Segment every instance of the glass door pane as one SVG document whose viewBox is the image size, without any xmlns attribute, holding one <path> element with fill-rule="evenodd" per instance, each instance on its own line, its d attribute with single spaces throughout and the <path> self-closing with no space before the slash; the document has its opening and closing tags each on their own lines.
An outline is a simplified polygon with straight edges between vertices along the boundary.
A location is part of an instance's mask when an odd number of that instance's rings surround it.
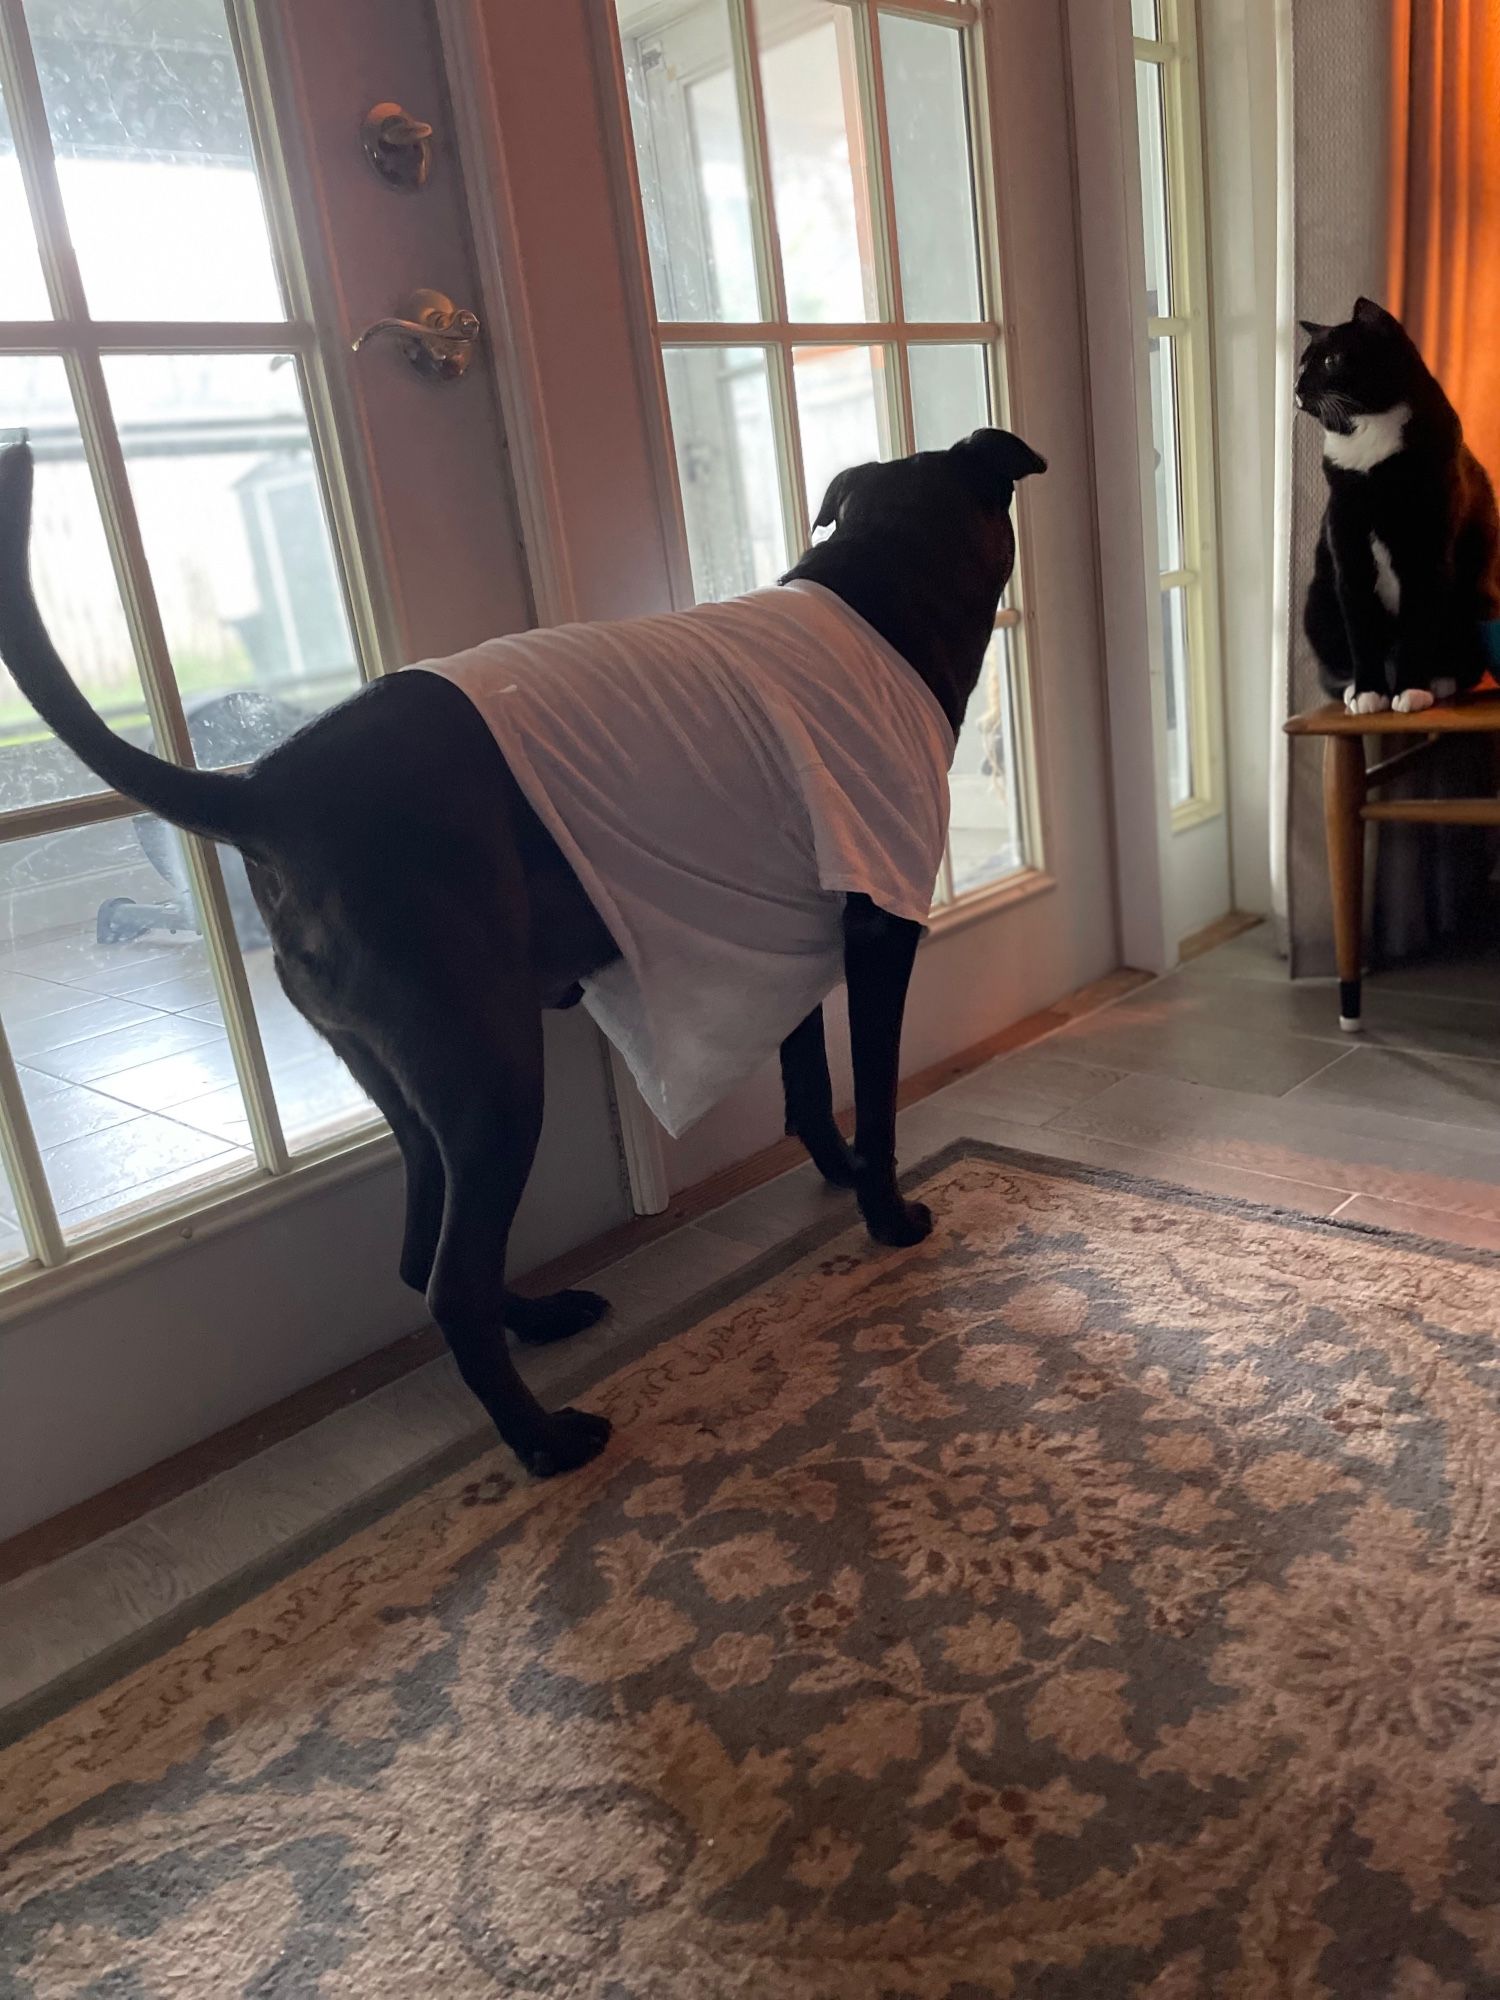
<svg viewBox="0 0 1500 2000">
<path fill-rule="evenodd" d="M 1163 572 L 1184 568 L 1184 546 L 1178 408 L 1174 339 L 1165 336 L 1149 343 L 1149 363 L 1158 537 L 1158 566 Z"/>
<path fill-rule="evenodd" d="M 915 344 L 908 351 L 914 442 L 917 450 L 944 450 L 989 422 L 988 350 L 977 344 L 929 345 Z"/>
<path fill-rule="evenodd" d="M 1186 588 L 1177 587 L 1162 593 L 1162 609 L 1169 766 L 1169 797 L 1174 808 L 1193 798 L 1195 787 L 1192 732 L 1192 698 Z"/>
<path fill-rule="evenodd" d="M 889 428 L 885 372 L 888 362 L 886 349 L 865 347 L 807 348 L 794 350 L 793 368 L 809 515 L 814 519 L 833 475 L 849 467 L 890 456 L 893 448 Z"/>
<path fill-rule="evenodd" d="M 30 561 L 36 595 L 58 651 L 94 708 L 115 728 L 141 743 L 149 736 L 145 699 L 64 362 L 57 356 L 0 356 L 0 446 L 27 436 L 36 459 Z M 0 667 L 0 811 L 85 796 L 105 789 L 100 780 L 57 741 L 4 670 Z"/>
<path fill-rule="evenodd" d="M 1135 65 L 1146 267 L 1147 311 L 1152 318 L 1168 317 L 1173 311 L 1168 202 L 1165 158 L 1164 107 L 1161 72 L 1157 63 L 1138 61 Z"/>
<path fill-rule="evenodd" d="M 970 321 L 982 316 L 968 108 L 960 31 L 940 23 L 883 13 L 879 18 L 904 311 L 910 321 Z"/>
<path fill-rule="evenodd" d="M 809 26 L 810 9 L 798 0 L 763 0 L 756 10 L 761 46 L 760 57 L 777 226 L 789 317 L 794 322 L 859 322 L 879 316 L 866 143 L 861 119 L 853 17 L 843 6 L 820 5 Z"/>
<path fill-rule="evenodd" d="M 950 781 L 951 794 L 950 853 L 955 896 L 987 887 L 1017 872 L 1025 865 L 1024 830 L 1019 781 L 1013 690 L 1015 659 L 1010 630 L 1006 627 L 994 635 L 960 735 Z"/>
<path fill-rule="evenodd" d="M 254 1166 L 248 1135 L 241 1144 L 200 1128 L 193 1109 L 205 1096 L 240 1092 L 203 940 L 194 917 L 178 835 L 159 820 L 141 815 L 0 846 L 0 1004 L 51 1189 L 65 1233 L 78 1233 L 113 1221 L 127 1208 L 175 1197 L 188 1188 Z"/>
<path fill-rule="evenodd" d="M 92 316 L 111 319 L 272 320 L 283 317 L 283 305 L 255 168 L 248 117 L 222 0 L 173 0 L 170 6 L 121 6 L 118 0 L 24 0 L 72 239 Z"/>
<path fill-rule="evenodd" d="M 0 271 L 3 275 L 3 287 L 0 291 L 0 317 L 10 320 L 40 320 L 52 317 L 13 139 L 4 93 L 0 90 Z"/>
<path fill-rule="evenodd" d="M 354 691 L 360 678 L 323 505 L 296 368 L 287 356 L 217 354 L 109 357 L 104 366 L 167 639 L 199 763 L 220 766 L 253 761 L 324 707 Z"/>
<path fill-rule="evenodd" d="M 637 165 L 657 312 L 661 320 L 755 320 L 761 311 L 755 265 L 749 173 L 727 0 L 701 0 L 678 7 L 664 20 L 660 9 L 635 0 L 616 0 Z"/>
<path fill-rule="evenodd" d="M 788 566 L 766 350 L 762 348 L 668 347 L 664 360 L 674 442 L 695 593 L 700 600 L 728 598 L 774 582 Z"/>
</svg>

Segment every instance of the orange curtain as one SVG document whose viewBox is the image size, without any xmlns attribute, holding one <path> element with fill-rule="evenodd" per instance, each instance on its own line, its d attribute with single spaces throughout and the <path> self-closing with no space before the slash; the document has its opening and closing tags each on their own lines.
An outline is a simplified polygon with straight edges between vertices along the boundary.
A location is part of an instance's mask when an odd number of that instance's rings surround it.
<svg viewBox="0 0 1500 2000">
<path fill-rule="evenodd" d="M 1390 306 L 1403 321 L 1460 414 L 1469 444 L 1500 486 L 1500 0 L 1393 0 L 1395 82 Z"/>
</svg>

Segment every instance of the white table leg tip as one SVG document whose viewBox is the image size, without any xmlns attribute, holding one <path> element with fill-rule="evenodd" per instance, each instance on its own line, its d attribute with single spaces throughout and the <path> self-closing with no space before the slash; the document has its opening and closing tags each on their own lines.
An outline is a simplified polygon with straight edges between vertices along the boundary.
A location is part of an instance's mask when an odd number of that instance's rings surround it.
<svg viewBox="0 0 1500 2000">
<path fill-rule="evenodd" d="M 1362 1019 L 1359 1017 L 1339 1016 L 1339 1026 L 1341 1031 L 1347 1034 L 1357 1034 L 1362 1032 Z"/>
</svg>

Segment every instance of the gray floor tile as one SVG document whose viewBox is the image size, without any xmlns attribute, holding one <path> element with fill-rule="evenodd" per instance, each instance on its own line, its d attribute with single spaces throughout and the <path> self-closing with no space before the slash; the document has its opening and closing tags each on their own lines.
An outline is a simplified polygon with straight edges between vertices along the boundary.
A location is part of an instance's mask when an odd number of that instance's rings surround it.
<svg viewBox="0 0 1500 2000">
<path fill-rule="evenodd" d="M 160 1112 L 236 1084 L 234 1060 L 226 1037 L 213 1040 L 128 1067 L 103 1073 L 94 1079 L 96 1088 L 140 1109 Z"/>
<path fill-rule="evenodd" d="M 146 1019 L 100 1033 L 60 1048 L 31 1050 L 26 1057 L 30 1065 L 52 1075 L 83 1083 L 92 1082 L 186 1050 L 199 1048 L 224 1039 L 222 1026 L 181 1015 L 150 1013 Z"/>
<path fill-rule="evenodd" d="M 72 1009 L 96 997 L 87 991 L 57 982 L 9 972 L 0 972 L 0 1014 L 10 1035 L 24 1024 Z"/>
<path fill-rule="evenodd" d="M 1124 1072 L 1146 1073 L 1258 1096 L 1280 1096 L 1338 1058 L 1341 1048 L 1309 1037 L 1259 1033 L 1209 1018 L 1176 988 L 1181 982 L 1164 980 L 1121 1017 L 1112 1009 L 1075 1023 L 1047 1045 L 1058 1054 L 1093 1066 Z"/>
<path fill-rule="evenodd" d="M 692 1224 L 591 1276 L 586 1282 L 609 1298 L 616 1327 L 636 1330 L 735 1271 L 755 1254 L 754 1246 L 711 1233 Z"/>
<path fill-rule="evenodd" d="M 64 937 L 42 939 L 16 947 L 5 954 L 5 967 L 10 971 L 116 993 L 127 992 L 131 986 L 167 976 L 187 962 L 178 948 L 145 942 L 129 946 L 101 945 L 94 940 L 91 924 Z M 202 950 L 201 942 L 194 939 L 192 949 Z"/>
<path fill-rule="evenodd" d="M 1335 1212 L 1339 1219 L 1476 1249 L 1500 1252 L 1500 1218 L 1491 1219 L 1360 1194 L 1353 1196 Z"/>
<path fill-rule="evenodd" d="M 1273 1100 L 1151 1077 L 1132 1076 L 1043 1130 L 1064 1131 L 1169 1154 L 1184 1161 L 1205 1162 L 1397 1200 L 1473 1214 L 1500 1216 L 1500 1152 L 1486 1135 L 1383 1110 L 1325 1100 L 1299 1103 L 1294 1096 Z"/>
<path fill-rule="evenodd" d="M 1254 981 L 1273 984 L 1285 983 L 1288 978 L 1287 960 L 1276 952 L 1273 925 L 1263 922 L 1229 942 L 1186 962 L 1184 969 L 1217 977 L 1227 981 Z"/>
<path fill-rule="evenodd" d="M 217 1006 L 216 993 L 211 970 L 204 964 L 131 989 L 131 996 L 142 1004 L 166 1011 L 185 1011 L 189 1009 Z"/>
<path fill-rule="evenodd" d="M 150 989 L 168 979 L 207 972 L 206 948 L 200 938 L 183 934 L 176 943 L 165 937 L 116 946 L 88 946 L 86 953 L 87 963 L 81 971 L 68 975 L 75 984 L 103 992 L 130 995 Z"/>
<path fill-rule="evenodd" d="M 1211 1022 L 1260 1035 L 1277 1034 L 1315 1038 L 1348 1048 L 1352 1040 L 1339 1029 L 1336 987 L 1320 983 L 1230 983 L 1190 968 L 1152 989 L 1178 1020 Z M 1363 1033 L 1353 1046 L 1408 1048 L 1500 1062 L 1500 994 L 1493 1003 L 1472 996 L 1459 1003 L 1450 997 L 1392 988 L 1372 980 L 1367 985 Z M 1120 1011 L 1124 1019 L 1134 1018 L 1127 1002 Z"/>
<path fill-rule="evenodd" d="M 1122 1071 L 1070 1059 L 1051 1041 L 993 1060 L 951 1088 L 976 1104 L 981 1104 L 1014 1123 L 1042 1125 L 1079 1103 L 1089 1100 L 1121 1079 Z"/>
<path fill-rule="evenodd" d="M 43 1156 L 55 1203 L 61 1213 L 96 1212 L 99 1204 L 112 1205 L 146 1184 L 155 1185 L 201 1166 L 226 1151 L 223 1141 L 158 1116 L 144 1115 L 51 1148 Z"/>
<path fill-rule="evenodd" d="M 1500 1063 L 1465 1059 L 1413 1050 L 1356 1046 L 1340 1060 L 1290 1093 L 1289 1103 L 1297 1108 L 1329 1106 L 1409 1117 L 1470 1132 L 1500 1133 Z"/>
<path fill-rule="evenodd" d="M 55 1079 L 43 1079 L 54 1087 L 36 1094 L 26 1088 L 27 1106 L 37 1141 L 44 1152 L 74 1140 L 80 1140 L 137 1117 L 135 1107 L 87 1087 Z"/>
<path fill-rule="evenodd" d="M 1196 1153 L 1165 1143 L 1150 1144 L 1067 1130 L 1056 1124 L 1038 1127 L 1015 1123 L 992 1115 L 987 1109 L 945 1093 L 903 1113 L 900 1134 L 902 1164 L 907 1166 L 961 1138 L 979 1139 L 1021 1153 L 1187 1187 L 1197 1191 L 1315 1215 L 1329 1215 L 1349 1198 L 1349 1190 L 1331 1174 L 1324 1180 L 1275 1168 L 1293 1164 L 1284 1160 L 1257 1168 L 1207 1151 Z"/>
<path fill-rule="evenodd" d="M 810 1164 L 798 1168 L 699 1218 L 697 1228 L 758 1249 L 772 1247 L 806 1228 L 844 1215 L 853 1223 L 857 1214 L 851 1192 L 830 1188 Z"/>
<path fill-rule="evenodd" d="M 160 1018 L 156 1011 L 118 997 L 85 995 L 80 989 L 71 989 L 73 1003 L 69 1007 L 19 1023 L 9 1032 L 12 1052 L 18 1062 L 34 1062 L 41 1057 L 125 1027 L 147 1025 Z"/>
<path fill-rule="evenodd" d="M 141 1630 L 187 1600 L 194 1585 L 173 1549 L 162 1537 L 152 1517 L 128 1525 L 57 1563 L 16 1579 L 0 1588 L 0 1707 L 21 1698 L 137 1630 Z"/>
</svg>

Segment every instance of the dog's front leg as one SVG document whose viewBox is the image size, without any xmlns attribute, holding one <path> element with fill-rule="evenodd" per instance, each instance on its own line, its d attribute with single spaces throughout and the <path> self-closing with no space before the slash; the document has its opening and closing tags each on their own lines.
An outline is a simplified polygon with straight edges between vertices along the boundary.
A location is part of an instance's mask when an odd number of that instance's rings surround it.
<svg viewBox="0 0 1500 2000">
<path fill-rule="evenodd" d="M 781 1044 L 780 1061 L 785 1100 L 785 1132 L 800 1139 L 823 1178 L 832 1186 L 851 1189 L 856 1181 L 854 1157 L 834 1118 L 832 1088 L 828 1068 L 822 1008 L 815 1008 Z"/>
<path fill-rule="evenodd" d="M 907 988 L 922 928 L 917 923 L 889 915 L 861 894 L 846 896 L 843 919 L 845 967 L 855 1091 L 855 1189 L 861 1212 L 875 1240 L 894 1246 L 913 1245 L 927 1236 L 933 1224 L 929 1209 L 903 1200 L 896 1182 L 895 1133 L 900 1038 Z"/>
</svg>

